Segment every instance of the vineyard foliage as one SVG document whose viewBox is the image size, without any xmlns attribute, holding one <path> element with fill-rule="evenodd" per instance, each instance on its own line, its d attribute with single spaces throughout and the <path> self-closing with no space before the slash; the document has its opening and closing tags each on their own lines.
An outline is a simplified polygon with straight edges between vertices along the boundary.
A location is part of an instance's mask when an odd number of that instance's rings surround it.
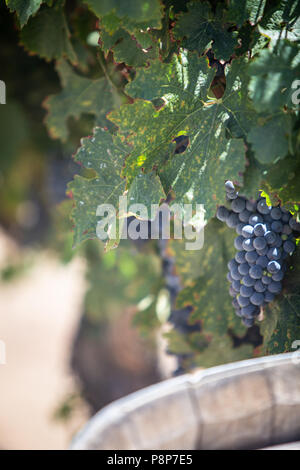
<svg viewBox="0 0 300 470">
<path fill-rule="evenodd" d="M 273 205 L 280 204 L 298 217 L 300 198 L 300 0 L 230 0 L 226 1 L 144 0 L 102 0 L 70 1 L 6 0 L 7 7 L 14 13 L 21 46 L 31 54 L 36 54 L 52 64 L 60 78 L 61 90 L 49 96 L 43 103 L 46 112 L 45 123 L 52 138 L 68 143 L 75 121 L 81 132 L 81 144 L 74 157 L 82 169 L 68 187 L 68 194 L 73 200 L 72 218 L 75 246 L 96 236 L 96 209 L 99 204 L 110 202 L 119 210 L 119 197 L 126 193 L 132 202 L 145 204 L 147 208 L 170 198 L 184 209 L 184 203 L 203 204 L 205 209 L 205 240 L 203 250 L 186 251 L 184 241 L 170 240 L 168 250 L 175 259 L 175 272 L 179 277 L 182 289 L 177 299 L 177 308 L 192 306 L 189 323 L 201 325 L 201 331 L 181 334 L 174 330 L 167 334 L 170 351 L 184 356 L 186 368 L 195 365 L 208 366 L 261 354 L 271 354 L 293 350 L 293 342 L 300 339 L 300 281 L 298 248 L 291 259 L 282 294 L 265 309 L 263 321 L 257 323 L 263 339 L 259 346 L 242 340 L 248 333 L 234 313 L 226 282 L 227 263 L 234 255 L 233 234 L 215 218 L 217 206 L 225 203 L 224 181 L 233 180 L 242 195 L 255 199 L 263 190 Z M 142 312 L 138 315 L 138 323 L 153 329 L 155 322 Z M 188 145 L 180 152 L 176 152 L 176 138 L 187 135 Z M 118 236 L 105 246 L 109 256 L 120 241 Z M 99 270 L 93 282 L 106 283 Z M 89 125 L 80 124 L 88 119 Z"/>
</svg>

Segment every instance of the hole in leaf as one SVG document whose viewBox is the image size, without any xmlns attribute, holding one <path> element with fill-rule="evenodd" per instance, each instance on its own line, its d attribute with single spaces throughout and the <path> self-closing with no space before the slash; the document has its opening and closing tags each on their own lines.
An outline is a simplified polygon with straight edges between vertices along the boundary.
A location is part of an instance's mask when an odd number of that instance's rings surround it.
<svg viewBox="0 0 300 470">
<path fill-rule="evenodd" d="M 189 137 L 185 135 L 181 135 L 172 140 L 176 143 L 176 147 L 174 153 L 177 154 L 183 153 L 187 148 L 189 144 Z"/>
</svg>

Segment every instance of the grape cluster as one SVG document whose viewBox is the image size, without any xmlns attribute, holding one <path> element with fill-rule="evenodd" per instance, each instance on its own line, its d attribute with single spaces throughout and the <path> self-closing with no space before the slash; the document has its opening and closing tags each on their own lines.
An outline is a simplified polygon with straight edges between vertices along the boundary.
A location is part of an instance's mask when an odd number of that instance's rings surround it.
<svg viewBox="0 0 300 470">
<path fill-rule="evenodd" d="M 259 197 L 256 201 L 248 200 L 243 196 L 239 195 L 231 181 L 225 181 L 226 198 L 232 206 L 230 210 L 223 206 L 219 206 L 217 212 L 217 218 L 221 221 L 226 223 L 228 227 L 235 229 L 237 233 L 234 243 L 237 252 L 234 258 L 229 261 L 227 278 L 230 283 L 230 294 L 233 298 L 233 305 L 238 316 L 242 318 L 243 323 L 248 327 L 253 325 L 262 308 L 268 303 L 273 301 L 274 297 L 282 291 L 282 282 L 286 268 L 286 260 L 294 251 L 296 246 L 294 238 L 300 230 L 300 226 L 288 211 L 281 207 L 272 207 L 268 206 L 264 197 Z"/>
</svg>

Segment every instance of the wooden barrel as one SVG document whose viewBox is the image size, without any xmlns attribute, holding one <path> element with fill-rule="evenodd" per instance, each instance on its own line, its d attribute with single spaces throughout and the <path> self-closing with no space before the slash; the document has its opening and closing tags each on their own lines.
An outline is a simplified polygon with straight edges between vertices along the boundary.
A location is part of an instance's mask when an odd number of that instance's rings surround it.
<svg viewBox="0 0 300 470">
<path fill-rule="evenodd" d="M 238 449 L 259 448 L 285 442 L 300 440 L 300 360 L 298 352 L 282 354 L 232 363 L 176 377 L 146 388 L 114 402 L 98 412 L 76 436 L 71 445 L 71 449 L 141 450 L 146 449 L 166 449 L 170 450 L 183 449 Z"/>
</svg>

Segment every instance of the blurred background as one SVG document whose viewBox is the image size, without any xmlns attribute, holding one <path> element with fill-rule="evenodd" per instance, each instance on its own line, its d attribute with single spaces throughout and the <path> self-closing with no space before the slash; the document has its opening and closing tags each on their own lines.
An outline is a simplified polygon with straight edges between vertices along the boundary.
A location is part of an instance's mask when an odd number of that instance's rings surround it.
<svg viewBox="0 0 300 470">
<path fill-rule="evenodd" d="M 49 137 L 43 122 L 46 112 L 41 105 L 47 96 L 60 91 L 59 80 L 53 63 L 28 54 L 20 44 L 14 18 L 1 0 L 0 13 L 0 50 L 1 78 L 6 84 L 6 105 L 0 105 L 0 309 L 0 341 L 5 347 L 5 364 L 0 364 L 0 449 L 62 449 L 67 447 L 72 437 L 93 413 L 111 401 L 160 380 L 176 367 L 174 359 L 163 354 L 165 347 L 160 330 L 160 319 L 164 321 L 168 311 L 168 300 L 162 277 L 162 268 L 157 246 L 147 243 L 122 242 L 120 248 L 103 256 L 103 245 L 97 241 L 88 241 L 79 248 L 72 249 L 72 226 L 69 217 L 73 202 L 66 197 L 67 184 L 80 169 L 71 158 L 79 144 L 80 137 L 89 134 L 93 125 L 93 117 L 87 115 L 78 120 L 68 120 L 70 136 L 65 144 Z M 91 46 L 87 50 L 93 67 L 94 50 Z"/>
</svg>

